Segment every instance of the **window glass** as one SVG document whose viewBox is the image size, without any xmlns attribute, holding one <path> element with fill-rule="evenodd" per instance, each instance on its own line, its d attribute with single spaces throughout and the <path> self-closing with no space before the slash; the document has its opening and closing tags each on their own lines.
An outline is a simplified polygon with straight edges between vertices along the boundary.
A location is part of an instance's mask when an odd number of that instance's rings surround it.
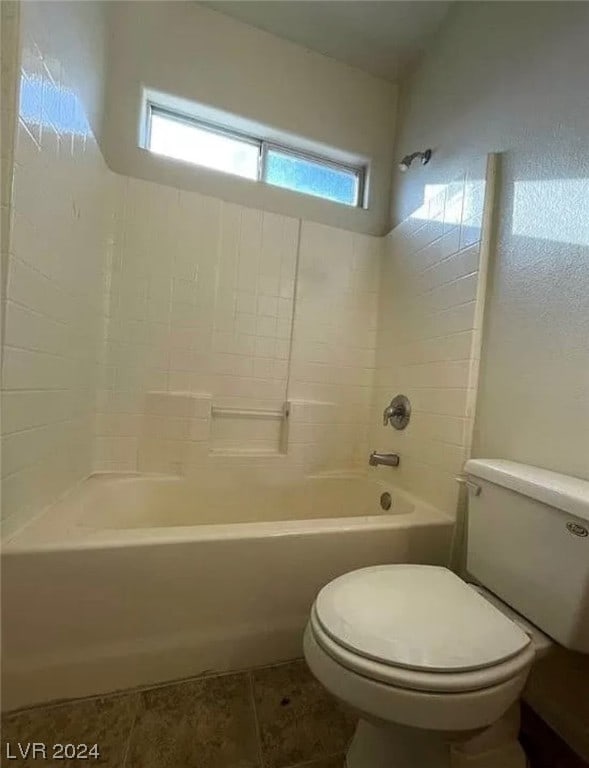
<svg viewBox="0 0 589 768">
<path fill-rule="evenodd" d="M 360 206 L 364 180 L 364 169 L 345 165 L 300 151 L 295 148 L 277 146 L 262 139 L 237 133 L 228 128 L 211 125 L 181 114 L 177 114 L 157 105 L 148 104 L 147 148 L 155 153 L 248 179 L 263 182 L 350 206 Z"/>
<path fill-rule="evenodd" d="M 203 128 L 196 124 L 171 117 L 153 110 L 151 114 L 149 137 L 149 149 L 153 152 L 216 170 L 234 174 L 249 179 L 257 179 L 260 149 L 258 144 Z"/>
<path fill-rule="evenodd" d="M 359 171 L 326 164 L 320 161 L 290 153 L 279 149 L 269 148 L 266 155 L 265 170 L 265 181 L 271 184 L 352 206 L 359 205 Z"/>
</svg>

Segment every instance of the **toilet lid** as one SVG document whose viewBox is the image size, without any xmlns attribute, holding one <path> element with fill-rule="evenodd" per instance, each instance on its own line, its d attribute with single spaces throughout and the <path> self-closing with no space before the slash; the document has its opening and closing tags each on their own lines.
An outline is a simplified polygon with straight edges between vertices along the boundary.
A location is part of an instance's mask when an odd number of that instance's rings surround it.
<svg viewBox="0 0 589 768">
<path fill-rule="evenodd" d="M 452 672 L 474 670 L 495 665 L 521 652 L 530 642 L 528 635 L 477 592 L 448 569 L 441 567 L 417 565 L 388 565 L 361 569 L 341 576 L 324 587 L 318 595 L 315 605 L 317 618 L 324 631 L 338 644 L 359 655 L 392 665 L 411 669 Z"/>
</svg>

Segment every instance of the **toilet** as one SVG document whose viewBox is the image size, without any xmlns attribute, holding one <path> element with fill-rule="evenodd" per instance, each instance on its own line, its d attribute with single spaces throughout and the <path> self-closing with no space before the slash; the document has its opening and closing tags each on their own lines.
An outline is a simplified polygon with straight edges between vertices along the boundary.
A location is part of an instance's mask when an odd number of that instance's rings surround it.
<svg viewBox="0 0 589 768">
<path fill-rule="evenodd" d="M 304 653 L 311 671 L 329 692 L 358 714 L 359 722 L 346 757 L 346 768 L 526 768 L 526 758 L 517 740 L 519 725 L 519 699 L 534 661 L 556 644 L 589 654 L 589 482 L 510 461 L 477 459 L 466 462 L 463 479 L 468 490 L 466 581 L 445 567 L 411 564 L 374 566 L 347 573 L 324 586 L 315 600 L 305 632 Z"/>
</svg>

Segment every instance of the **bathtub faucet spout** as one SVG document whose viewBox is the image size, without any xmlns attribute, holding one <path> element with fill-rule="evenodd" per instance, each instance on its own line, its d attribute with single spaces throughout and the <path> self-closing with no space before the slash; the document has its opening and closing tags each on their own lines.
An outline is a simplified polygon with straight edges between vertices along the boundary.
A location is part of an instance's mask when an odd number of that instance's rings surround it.
<svg viewBox="0 0 589 768">
<path fill-rule="evenodd" d="M 381 465 L 393 467 L 398 467 L 400 462 L 400 458 L 398 454 L 391 454 L 379 453 L 374 451 L 370 454 L 369 461 L 369 466 L 376 466 Z"/>
</svg>

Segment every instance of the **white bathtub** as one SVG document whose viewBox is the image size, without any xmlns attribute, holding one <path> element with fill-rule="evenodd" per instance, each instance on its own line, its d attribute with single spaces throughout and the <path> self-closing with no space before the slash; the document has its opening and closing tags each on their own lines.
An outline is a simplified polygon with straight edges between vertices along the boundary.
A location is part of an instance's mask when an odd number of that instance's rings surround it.
<svg viewBox="0 0 589 768">
<path fill-rule="evenodd" d="M 364 476 L 347 474 L 310 477 L 302 484 L 274 486 L 244 481 L 228 486 L 201 479 L 197 484 L 170 477 L 93 475 L 3 546 L 3 709 L 8 709 L 57 698 L 83 696 L 215 671 L 227 671 L 300 657 L 302 633 L 310 605 L 320 587 L 335 576 L 358 567 L 387 562 L 446 563 L 454 524 L 444 513 Z M 382 510 L 378 499 L 387 490 L 394 500 L 388 513 Z"/>
</svg>

